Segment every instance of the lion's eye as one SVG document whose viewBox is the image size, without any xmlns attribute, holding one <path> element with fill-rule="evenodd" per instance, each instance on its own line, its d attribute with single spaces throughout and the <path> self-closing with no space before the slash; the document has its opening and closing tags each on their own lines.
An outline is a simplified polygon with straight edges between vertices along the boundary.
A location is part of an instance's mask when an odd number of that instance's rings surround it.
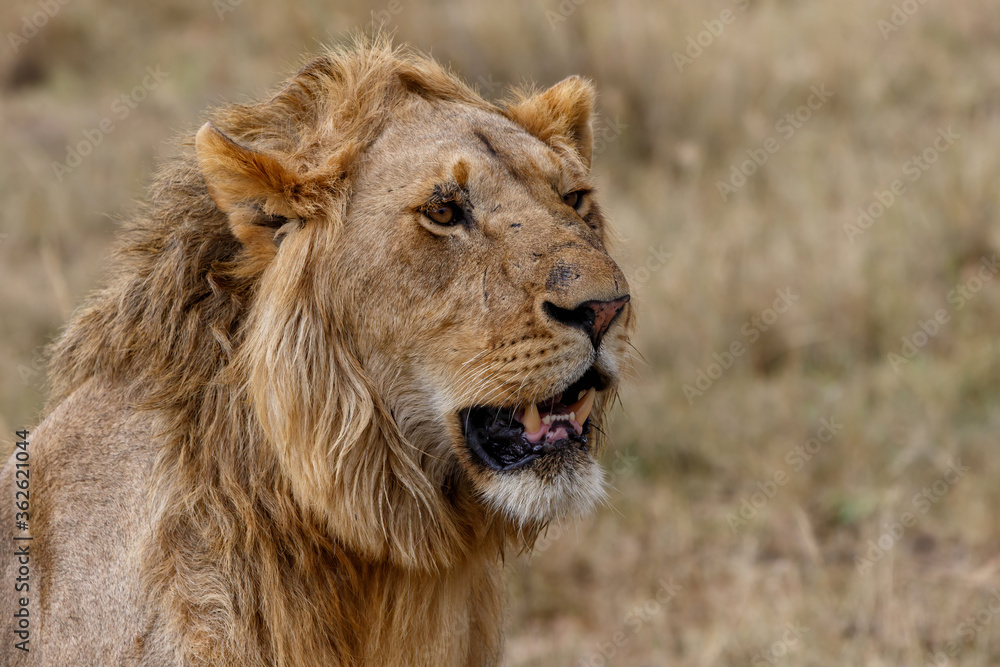
<svg viewBox="0 0 1000 667">
<path fill-rule="evenodd" d="M 454 202 L 450 202 L 440 207 L 426 211 L 425 215 L 437 224 L 444 225 L 454 225 L 460 223 L 463 219 L 463 213 L 461 208 Z"/>
<path fill-rule="evenodd" d="M 575 191 L 563 195 L 563 199 L 564 203 L 574 209 L 578 209 L 584 200 L 584 193 L 580 191 Z"/>
</svg>

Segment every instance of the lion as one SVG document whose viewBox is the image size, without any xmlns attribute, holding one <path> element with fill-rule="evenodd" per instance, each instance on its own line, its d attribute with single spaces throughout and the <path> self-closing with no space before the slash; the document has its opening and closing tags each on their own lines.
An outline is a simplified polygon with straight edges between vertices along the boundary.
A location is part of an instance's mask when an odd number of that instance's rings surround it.
<svg viewBox="0 0 1000 667">
<path fill-rule="evenodd" d="M 4 642 L 12 642 L 20 601 L 30 614 L 27 650 L 8 650 L 6 665 L 433 666 L 500 665 L 505 611 L 502 560 L 510 549 L 528 550 L 547 523 L 585 514 L 603 500 L 602 425 L 629 359 L 628 342 L 635 320 L 626 277 L 608 253 L 609 230 L 592 182 L 594 87 L 582 77 L 568 78 L 546 90 L 516 89 L 502 102 L 489 102 L 433 59 L 375 36 L 325 50 L 260 103 L 220 107 L 155 178 L 148 204 L 123 229 L 107 281 L 74 315 L 50 352 L 50 399 L 43 422 L 29 436 L 31 496 L 30 525 L 29 592 L 0 601 Z M 19 561 L 7 548 L 1 560 L 5 587 L 17 576 Z M 13 507 L 0 504 L 0 526 L 14 526 Z M 2 489 L 14 485 L 14 459 L 2 470 Z"/>
</svg>

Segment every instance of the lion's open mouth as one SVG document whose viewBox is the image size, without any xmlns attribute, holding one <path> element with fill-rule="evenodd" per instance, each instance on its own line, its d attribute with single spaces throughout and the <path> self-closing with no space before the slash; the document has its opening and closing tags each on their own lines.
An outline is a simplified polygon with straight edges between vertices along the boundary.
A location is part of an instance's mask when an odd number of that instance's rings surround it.
<svg viewBox="0 0 1000 667">
<path fill-rule="evenodd" d="M 521 467 L 543 455 L 573 446 L 586 447 L 588 434 L 591 430 L 590 419 L 598 391 L 604 388 L 605 383 L 595 368 L 591 367 L 582 377 L 557 394 L 540 402 L 510 408 L 486 406 L 474 406 L 460 411 L 460 418 L 466 442 L 471 452 L 484 464 L 493 470 L 505 471 Z"/>
</svg>

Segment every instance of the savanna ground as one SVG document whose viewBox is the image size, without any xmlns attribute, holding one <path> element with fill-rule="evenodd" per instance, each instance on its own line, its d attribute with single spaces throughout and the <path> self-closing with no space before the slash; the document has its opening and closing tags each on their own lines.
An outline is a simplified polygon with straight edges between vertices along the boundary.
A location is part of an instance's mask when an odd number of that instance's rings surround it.
<svg viewBox="0 0 1000 667">
<path fill-rule="evenodd" d="M 373 13 L 403 40 L 444 60 L 494 98 L 507 82 L 553 83 L 571 72 L 589 75 L 601 90 L 597 170 L 605 204 L 622 233 L 616 253 L 630 278 L 643 323 L 635 343 L 643 356 L 612 428 L 613 488 L 608 506 L 588 520 L 549 531 L 532 558 L 510 558 L 509 665 L 987 665 L 1000 663 L 1000 524 L 993 513 L 1000 504 L 1000 342 L 1000 286 L 992 260 L 1000 245 L 1000 13 L 990 0 L 841 2 L 576 0 L 450 5 L 419 0 L 266 3 L 261 0 L 114 2 L 106 0 L 11 0 L 0 5 L 0 151 L 0 432 L 35 424 L 45 391 L 39 353 L 101 275 L 116 219 L 126 216 L 179 131 L 195 128 L 206 106 L 258 96 L 296 66 L 300 54 L 357 27 L 370 27 Z M 80 142 L 94 144 L 75 168 L 54 170 Z M 45 24 L 34 34 L 23 18 Z"/>
</svg>

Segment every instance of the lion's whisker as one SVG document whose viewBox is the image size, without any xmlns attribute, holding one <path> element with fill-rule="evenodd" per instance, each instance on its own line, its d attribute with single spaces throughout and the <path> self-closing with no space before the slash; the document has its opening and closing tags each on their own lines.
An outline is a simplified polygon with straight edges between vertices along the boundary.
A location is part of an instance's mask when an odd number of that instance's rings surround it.
<svg viewBox="0 0 1000 667">
<path fill-rule="evenodd" d="M 494 347 L 492 348 L 487 348 L 483 350 L 462 364 L 463 367 L 476 360 L 488 353 L 494 351 L 499 348 Z"/>
<path fill-rule="evenodd" d="M 464 382 L 461 387 L 464 393 L 465 387 L 471 387 L 472 384 L 482 379 L 481 385 L 481 389 L 472 395 L 472 404 L 484 404 L 485 401 L 481 402 L 478 398 L 482 389 L 488 387 L 489 383 L 493 381 L 506 366 L 510 364 L 514 360 L 508 360 L 495 369 L 487 367 L 481 370 Z"/>
<path fill-rule="evenodd" d="M 629 340 L 625 340 L 626 344 L 634 351 L 634 355 L 638 357 L 644 364 L 651 368 L 653 366 L 645 359 L 640 350 Z M 632 356 L 632 353 L 629 354 Z"/>
</svg>

